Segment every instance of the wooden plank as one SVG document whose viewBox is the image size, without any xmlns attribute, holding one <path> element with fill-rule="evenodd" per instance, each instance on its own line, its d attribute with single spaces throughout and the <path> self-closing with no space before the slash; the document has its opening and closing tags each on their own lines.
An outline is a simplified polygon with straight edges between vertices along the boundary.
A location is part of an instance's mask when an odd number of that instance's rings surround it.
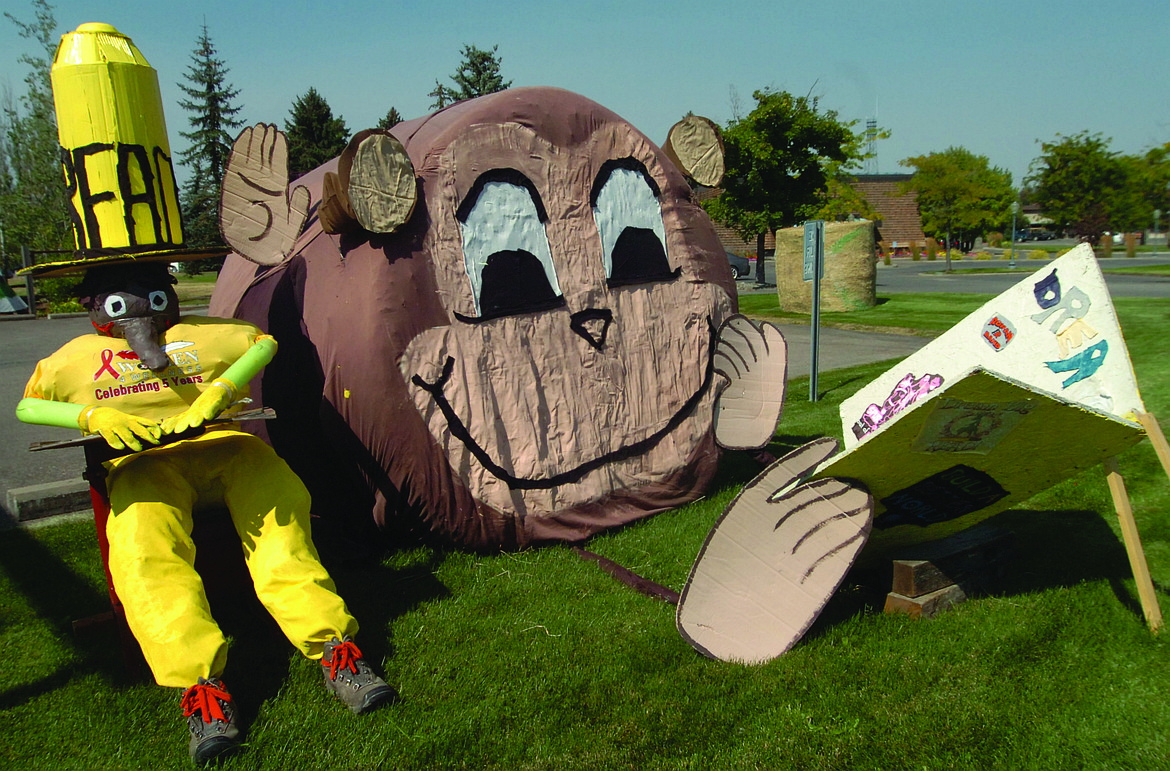
<svg viewBox="0 0 1170 771">
<path fill-rule="evenodd" d="M 966 600 L 968 596 L 959 585 L 951 585 L 918 597 L 909 597 L 893 592 L 887 595 L 884 612 L 888 614 L 895 614 L 899 613 L 918 618 L 932 618 L 948 608 Z"/>
<path fill-rule="evenodd" d="M 1170 478 L 1170 446 L 1156 418 L 1150 413 L 1137 413 L 1138 420 L 1145 430 L 1168 478 Z"/>
<path fill-rule="evenodd" d="M 918 597 L 958 583 L 958 582 L 932 562 L 923 560 L 893 560 L 892 592 L 912 598 Z"/>
<path fill-rule="evenodd" d="M 1104 463 L 1108 484 L 1118 515 L 1125 545 L 1134 576 L 1139 598 L 1148 626 L 1152 632 L 1157 632 L 1163 627 L 1163 620 L 1130 502 L 1116 458 L 1108 458 Z"/>
</svg>

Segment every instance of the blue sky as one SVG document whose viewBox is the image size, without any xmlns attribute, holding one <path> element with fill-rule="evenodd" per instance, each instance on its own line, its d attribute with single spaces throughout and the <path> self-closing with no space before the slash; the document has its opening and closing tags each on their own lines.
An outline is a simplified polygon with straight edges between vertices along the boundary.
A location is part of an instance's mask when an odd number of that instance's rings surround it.
<svg viewBox="0 0 1170 771">
<path fill-rule="evenodd" d="M 518 0 L 506 3 L 365 1 L 299 2 L 196 0 L 191 2 L 58 0 L 53 7 L 61 34 L 87 21 L 109 22 L 131 38 L 159 73 L 172 147 L 185 146 L 178 132 L 187 128 L 178 90 L 203 22 L 228 68 L 247 122 L 284 122 L 294 99 L 314 86 L 354 131 L 374 124 L 393 105 L 408 119 L 427 113 L 434 82 L 456 71 L 461 45 L 499 46 L 503 75 L 515 85 L 553 85 L 576 91 L 610 108 L 660 143 L 672 124 L 690 109 L 723 124 L 732 116 L 732 91 L 748 112 L 753 90 L 763 87 L 820 95 L 822 105 L 848 120 L 874 117 L 893 137 L 878 144 L 878 169 L 884 173 L 904 171 L 898 161 L 957 144 L 1010 171 L 1017 186 L 1040 151 L 1039 142 L 1088 130 L 1112 138 L 1112 149 L 1133 154 L 1170 140 L 1170 7 L 1162 0 L 1119 0 L 1109 5 L 1081 0 L 1053 2 L 987 0 L 983 2 L 822 0 L 815 2 L 601 0 L 572 4 Z M 7 19 L 0 19 L 0 83 L 20 95 L 26 70 L 17 57 L 30 48 Z M 4 10 L 28 21 L 34 13 L 28 0 L 5 0 Z"/>
</svg>

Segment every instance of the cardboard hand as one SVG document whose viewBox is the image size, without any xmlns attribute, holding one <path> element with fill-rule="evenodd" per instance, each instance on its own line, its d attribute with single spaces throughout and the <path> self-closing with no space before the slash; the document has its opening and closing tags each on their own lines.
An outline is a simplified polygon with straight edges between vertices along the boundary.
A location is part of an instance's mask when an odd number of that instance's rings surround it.
<svg viewBox="0 0 1170 771">
<path fill-rule="evenodd" d="M 290 253 L 308 215 L 311 194 L 303 185 L 289 191 L 287 138 L 275 126 L 261 123 L 244 129 L 234 142 L 223 180 L 221 203 L 221 229 L 226 242 L 240 255 L 261 265 L 275 265 L 284 260 Z"/>
<path fill-rule="evenodd" d="M 135 451 L 142 450 L 142 441 L 151 444 L 158 444 L 162 430 L 156 421 L 125 413 L 111 407 L 96 407 L 81 413 L 78 419 L 78 425 L 84 432 L 100 434 L 105 441 L 114 449 L 122 449 L 129 448 Z"/>
<path fill-rule="evenodd" d="M 161 427 L 163 433 L 174 434 L 181 433 L 189 428 L 201 426 L 205 421 L 215 418 L 232 403 L 237 390 L 236 386 L 228 379 L 221 377 L 214 380 L 185 411 L 164 420 Z"/>
<path fill-rule="evenodd" d="M 728 449 L 757 449 L 763 447 L 773 436 L 781 416 L 785 394 L 787 367 L 787 345 L 779 329 L 766 322 L 755 323 L 740 314 L 728 318 L 721 327 L 714 355 L 714 370 L 726 379 L 726 383 L 720 391 L 715 404 L 715 436 L 719 445 Z"/>
<path fill-rule="evenodd" d="M 861 484 L 830 478 L 799 484 L 838 449 L 835 439 L 818 439 L 784 456 L 749 483 L 729 506 L 709 534 L 686 583 L 677 609 L 676 622 L 681 635 L 702 653 L 721 660 L 763 663 L 785 652 L 801 638 L 833 594 L 867 540 L 872 524 L 873 499 Z"/>
</svg>

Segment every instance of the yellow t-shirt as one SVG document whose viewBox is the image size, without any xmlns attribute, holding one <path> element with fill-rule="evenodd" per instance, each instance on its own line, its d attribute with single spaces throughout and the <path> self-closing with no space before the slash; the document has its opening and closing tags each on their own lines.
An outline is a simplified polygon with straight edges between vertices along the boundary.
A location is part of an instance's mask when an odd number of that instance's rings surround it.
<svg viewBox="0 0 1170 771">
<path fill-rule="evenodd" d="M 213 380 L 221 375 L 255 343 L 261 331 L 253 325 L 239 320 L 193 316 L 187 316 L 165 333 L 163 349 L 171 364 L 158 374 L 144 367 L 125 340 L 91 333 L 74 339 L 40 362 L 26 387 L 23 396 L 84 405 L 108 406 L 130 414 L 161 421 L 186 409 Z M 249 384 L 240 382 L 237 400 L 247 396 Z"/>
</svg>

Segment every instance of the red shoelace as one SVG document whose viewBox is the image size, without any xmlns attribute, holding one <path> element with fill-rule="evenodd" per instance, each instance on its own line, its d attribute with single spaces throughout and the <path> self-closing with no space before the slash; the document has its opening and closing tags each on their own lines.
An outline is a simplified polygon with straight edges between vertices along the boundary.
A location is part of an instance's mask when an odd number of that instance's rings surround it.
<svg viewBox="0 0 1170 771">
<path fill-rule="evenodd" d="M 330 667 L 330 679 L 335 681 L 338 670 L 350 669 L 356 675 L 358 671 L 355 662 L 362 657 L 361 650 L 351 641 L 346 641 L 333 648 L 331 659 L 322 661 L 322 665 Z"/>
<path fill-rule="evenodd" d="M 227 719 L 220 705 L 220 700 L 226 703 L 231 701 L 231 696 L 226 690 L 209 682 L 209 683 L 194 685 L 183 693 L 181 704 L 185 718 L 199 712 L 205 723 L 211 723 L 213 719 L 226 721 Z"/>
</svg>

